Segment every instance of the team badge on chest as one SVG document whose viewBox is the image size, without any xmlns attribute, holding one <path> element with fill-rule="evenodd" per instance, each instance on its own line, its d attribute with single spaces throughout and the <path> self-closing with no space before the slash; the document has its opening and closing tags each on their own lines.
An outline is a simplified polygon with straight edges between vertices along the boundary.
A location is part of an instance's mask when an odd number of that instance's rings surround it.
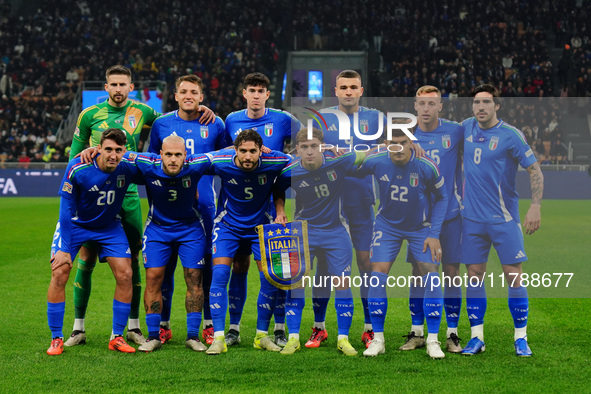
<svg viewBox="0 0 591 394">
<path fill-rule="evenodd" d="M 360 131 L 361 133 L 366 134 L 369 132 L 369 126 L 368 121 L 367 119 L 363 119 L 361 120 L 360 121 Z"/>
<path fill-rule="evenodd" d="M 335 170 L 331 170 L 326 172 L 327 176 L 330 181 L 336 181 L 337 179 L 337 174 Z"/>
<path fill-rule="evenodd" d="M 449 149 L 451 146 L 451 140 L 450 135 L 446 135 L 442 136 L 442 145 L 445 149 Z"/>
<path fill-rule="evenodd" d="M 200 131 L 200 133 L 201 137 L 205 139 L 208 138 L 208 127 L 206 126 L 201 126 Z"/>
<path fill-rule="evenodd" d="M 185 188 L 189 188 L 191 185 L 191 180 L 190 176 L 186 176 L 182 177 L 182 186 Z"/>
<path fill-rule="evenodd" d="M 262 185 L 266 184 L 267 180 L 267 175 L 265 174 L 261 174 L 259 175 L 258 176 L 258 182 L 261 186 Z"/>
<path fill-rule="evenodd" d="M 498 145 L 499 139 L 499 137 L 495 136 L 493 136 L 490 141 L 489 144 L 489 150 L 491 150 L 491 151 L 496 149 Z"/>
<path fill-rule="evenodd" d="M 135 115 L 130 115 L 128 119 L 129 124 L 132 129 L 136 128 L 137 124 L 136 120 Z"/>
<path fill-rule="evenodd" d="M 419 182 L 419 174 L 417 173 L 411 173 L 410 176 L 410 185 L 413 187 L 417 187 Z"/>
<path fill-rule="evenodd" d="M 264 135 L 268 137 L 272 136 L 273 132 L 273 123 L 266 123 L 264 129 Z"/>
<path fill-rule="evenodd" d="M 125 175 L 118 175 L 117 178 L 117 186 L 118 188 L 122 188 L 124 187 L 126 182 L 125 181 Z"/>
</svg>

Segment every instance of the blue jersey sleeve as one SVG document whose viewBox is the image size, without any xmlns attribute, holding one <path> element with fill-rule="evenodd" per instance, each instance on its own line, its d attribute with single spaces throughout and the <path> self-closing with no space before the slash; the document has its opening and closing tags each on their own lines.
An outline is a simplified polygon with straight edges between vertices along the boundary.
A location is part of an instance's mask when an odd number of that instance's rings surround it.
<svg viewBox="0 0 591 394">
<path fill-rule="evenodd" d="M 511 156 L 516 159 L 523 168 L 527 168 L 532 165 L 537 161 L 533 152 L 529 145 L 528 145 L 524 136 L 521 131 L 515 129 L 515 134 L 513 134 L 513 138 L 512 145 L 509 149 Z"/>
<path fill-rule="evenodd" d="M 425 174 L 427 187 L 427 191 L 431 192 L 434 200 L 432 202 L 431 227 L 429 234 L 429 237 L 435 238 L 439 238 L 443 222 L 446 214 L 448 202 L 448 193 L 446 193 L 444 187 L 445 181 L 437 165 L 432 161 L 428 159 L 430 165 L 425 168 Z"/>
</svg>

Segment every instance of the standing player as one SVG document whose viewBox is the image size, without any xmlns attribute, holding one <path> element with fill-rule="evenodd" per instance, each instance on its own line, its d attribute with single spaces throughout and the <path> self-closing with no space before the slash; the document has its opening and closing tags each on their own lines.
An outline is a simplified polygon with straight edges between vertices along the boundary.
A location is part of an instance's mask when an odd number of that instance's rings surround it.
<svg viewBox="0 0 591 394">
<path fill-rule="evenodd" d="M 286 112 L 266 107 L 266 102 L 270 95 L 269 87 L 271 82 L 263 73 L 251 73 L 246 76 L 243 83 L 243 96 L 247 103 L 247 108 L 230 114 L 226 119 L 226 129 L 234 140 L 242 130 L 251 129 L 257 131 L 263 139 L 263 144 L 270 149 L 283 152 L 286 142 L 290 141 L 293 135 L 302 128 L 301 123 L 292 115 Z M 230 281 L 229 298 L 230 327 L 226 337 L 226 341 L 229 346 L 240 342 L 239 332 L 241 319 L 247 292 L 247 277 L 250 261 L 250 251 L 240 251 L 235 259 Z M 276 344 L 284 346 L 287 341 L 285 334 L 285 290 L 279 290 L 274 312 L 275 324 L 274 334 Z"/>
<path fill-rule="evenodd" d="M 438 271 L 442 253 L 439 236 L 446 212 L 448 195 L 444 189 L 444 179 L 435 163 L 427 157 L 417 158 L 410 148 L 412 140 L 400 130 L 393 130 L 392 139 L 386 143 L 387 151 L 370 156 L 365 160 L 360 169 L 360 175 L 372 174 L 378 182 L 380 191 L 380 204 L 374 227 L 372 247 L 371 251 L 372 277 L 378 285 L 370 288 L 368 301 L 374 332 L 374 338 L 365 352 L 363 356 L 375 356 L 385 353 L 384 326 L 388 303 L 386 289 L 389 271 L 401 248 L 403 240 L 407 240 L 409 248 L 417 262 L 421 277 L 419 283 L 424 284 L 424 309 L 428 326 L 427 353 L 431 358 L 444 358 L 438 339 L 438 334 L 443 306 L 443 298 Z"/>
<path fill-rule="evenodd" d="M 176 135 L 184 138 L 186 149 L 189 154 L 205 153 L 230 146 L 232 142 L 224 127 L 224 122 L 217 116 L 215 122 L 207 125 L 200 123 L 202 115 L 199 111 L 205 86 L 200 78 L 194 75 L 186 75 L 178 78 L 175 83 L 176 90 L 175 99 L 179 105 L 179 109 L 158 118 L 152 126 L 148 152 L 159 153 L 162 148 L 162 142 L 167 136 Z M 215 195 L 212 176 L 203 176 L 199 182 L 197 208 L 203 220 L 207 245 L 205 256 L 205 266 L 203 270 L 204 310 L 204 326 L 212 326 L 208 300 L 211 277 L 211 235 L 215 213 Z M 167 265 L 162 287 L 162 307 L 160 327 L 160 339 L 163 344 L 172 338 L 172 334 L 170 326 L 170 318 L 172 299 L 174 288 L 174 273 L 177 262 L 177 254 L 173 252 Z M 204 331 L 204 338 L 209 345 L 213 341 L 213 330 L 209 336 Z"/>
<path fill-rule="evenodd" d="M 533 234 L 540 226 L 540 210 L 543 191 L 543 175 L 533 153 L 521 132 L 497 118 L 497 112 L 500 107 L 500 94 L 492 84 L 483 84 L 474 89 L 473 96 L 473 112 L 475 116 L 464 121 L 465 134 L 463 159 L 465 179 L 461 261 L 466 265 L 469 278 L 478 277 L 480 286 L 468 286 L 466 293 L 466 304 L 471 326 L 471 339 L 463 350 L 462 354 L 471 355 L 485 351 L 483 324 L 487 304 L 485 287 L 483 282 L 487 258 L 492 244 L 497 252 L 509 287 L 508 298 L 509 308 L 514 321 L 514 345 L 517 356 L 529 357 L 532 353 L 527 342 L 528 296 L 526 287 L 521 286 L 522 262 L 527 260 L 524 250 L 524 241 L 520 223 L 515 179 L 518 165 L 526 169 L 530 176 L 532 199 L 524 224 L 527 234 Z"/>
<path fill-rule="evenodd" d="M 274 181 L 277 176 L 289 161 L 289 156 L 273 151 L 267 154 L 261 154 L 262 138 L 255 130 L 243 130 L 234 141 L 235 150 L 223 150 L 214 155 L 212 161 L 212 171 L 221 178 L 221 188 L 212 241 L 213 263 L 212 282 L 210 290 L 210 305 L 215 335 L 215 339 L 206 353 L 215 355 L 228 351 L 224 336 L 226 312 L 228 307 L 228 293 L 226 289 L 229 281 L 231 265 L 237 250 L 252 251 L 259 270 L 261 287 L 257 303 L 257 331 L 254 342 L 254 348 L 275 351 L 281 350 L 268 336 L 268 329 L 276 296 L 278 289 L 268 282 L 262 271 L 258 238 L 255 226 L 270 223 L 272 219 L 269 202 Z"/>
<path fill-rule="evenodd" d="M 461 231 L 460 198 L 458 189 L 461 189 L 461 148 L 463 144 L 464 129 L 458 123 L 439 118 L 439 114 L 442 108 L 441 95 L 440 90 L 433 86 L 427 85 L 417 89 L 414 106 L 417 112 L 418 124 L 414 134 L 418 141 L 426 149 L 426 153 L 438 166 L 445 181 L 444 190 L 448 198 L 448 206 L 440 236 L 440 241 L 442 248 L 442 271 L 445 277 L 453 278 L 459 275 L 459 269 L 461 250 Z M 457 332 L 462 298 L 461 287 L 456 287 L 451 284 L 444 289 L 444 307 L 448 326 L 446 347 L 449 352 L 458 353 L 462 350 Z M 425 346 L 423 330 L 424 317 L 423 308 L 423 299 L 424 289 L 418 287 L 412 282 L 410 286 L 409 308 L 411 313 L 412 325 L 405 344 L 399 350 L 411 350 Z M 413 263 L 413 276 L 420 276 L 420 269 L 410 252 L 407 260 Z"/>
<path fill-rule="evenodd" d="M 373 135 L 379 130 L 380 117 L 385 131 L 386 119 L 382 113 L 376 110 L 360 106 L 359 102 L 364 90 L 362 86 L 360 74 L 353 70 L 345 70 L 337 75 L 336 80 L 335 95 L 338 99 L 339 105 L 321 111 L 329 130 L 323 130 L 325 142 L 334 146 L 345 147 L 354 146 L 358 144 L 370 144 L 370 141 L 360 139 L 356 134 L 354 129 L 365 135 Z M 343 195 L 343 213 L 348 223 L 360 276 L 371 276 L 371 269 L 369 253 L 374 219 L 374 210 L 375 196 L 372 177 L 368 176 L 362 179 L 356 178 L 347 178 L 346 188 L 348 192 Z M 328 334 L 325 328 L 325 319 L 328 302 L 330 295 L 326 293 L 326 289 L 316 289 L 313 295 L 315 321 L 312 334 L 305 347 L 318 347 L 322 341 L 327 339 Z M 364 286 L 360 288 L 365 323 L 361 340 L 367 347 L 374 336 L 367 302 L 368 287 Z M 325 111 L 338 110 L 347 115 L 351 126 L 350 134 L 352 139 L 344 140 L 339 140 L 339 123 L 336 115 Z M 354 122 L 354 115 L 358 116 L 358 123 Z"/>
<path fill-rule="evenodd" d="M 109 95 L 108 101 L 90 107 L 83 111 L 79 116 L 73 139 L 70 156 L 70 160 L 83 150 L 87 145 L 96 146 L 103 130 L 110 128 L 117 128 L 123 130 L 127 136 L 127 149 L 131 151 L 138 151 L 141 130 L 144 125 L 151 125 L 160 114 L 145 104 L 133 101 L 128 98 L 129 93 L 135 88 L 131 80 L 131 70 L 118 64 L 107 69 L 105 88 Z M 139 196 L 136 185 L 130 185 L 120 213 L 124 230 L 127 236 L 131 250 L 133 277 L 133 299 L 128 326 L 127 339 L 138 344 L 146 342 L 139 325 L 139 308 L 141 297 L 141 278 L 139 268 L 138 254 L 141 247 L 142 221 Z M 85 343 L 86 337 L 84 324 L 86 311 L 91 290 L 91 276 L 96 264 L 97 250 L 90 244 L 85 244 L 81 249 L 76 276 L 74 282 L 74 294 L 75 320 L 72 334 L 64 345 L 71 346 Z"/>
<path fill-rule="evenodd" d="M 281 173 L 278 179 L 278 187 L 283 190 L 292 187 L 296 194 L 295 220 L 306 220 L 308 224 L 308 235 L 311 261 L 317 256 L 316 283 L 327 283 L 322 280 L 328 277 L 336 277 L 335 280 L 351 276 L 352 246 L 349 234 L 342 220 L 340 209 L 340 199 L 347 183 L 345 177 L 356 173 L 357 167 L 365 157 L 365 153 L 350 152 L 338 157 L 328 152 L 322 152 L 323 134 L 320 129 L 313 129 L 312 138 L 308 140 L 307 129 L 302 129 L 297 133 L 296 146 L 299 158 L 288 165 Z M 337 349 L 347 355 L 354 356 L 358 353 L 350 343 L 348 337 L 353 317 L 354 306 L 352 293 L 348 283 L 341 283 L 335 292 L 335 307 L 337 316 L 338 332 Z M 299 335 L 303 309 L 305 305 L 305 296 L 303 287 L 289 291 L 286 307 L 286 317 L 289 334 L 289 339 L 281 354 L 293 354 L 301 348 Z M 286 217 L 280 209 L 283 204 L 276 198 L 278 218 Z M 323 279 L 323 273 L 329 274 Z"/>
<path fill-rule="evenodd" d="M 107 129 L 101 136 L 99 147 L 99 155 L 93 163 L 85 164 L 79 159 L 70 161 L 60 188 L 60 214 L 53 241 L 51 262 L 52 276 L 47 297 L 47 308 L 48 322 L 53 338 L 50 348 L 46 351 L 50 355 L 60 355 L 63 351 L 63 321 L 65 310 L 65 286 L 68 281 L 73 262 L 83 242 L 92 241 L 100 246 L 100 257 L 106 259 L 112 270 L 116 281 L 116 285 L 113 303 L 113 315 L 112 332 L 109 349 L 132 354 L 136 350 L 127 344 L 122 336 L 130 312 L 132 296 L 132 277 L 130 249 L 120 221 L 117 215 L 122 206 L 128 185 L 134 180 L 137 170 L 134 166 L 121 161 L 125 152 L 126 136 L 120 129 Z"/>
<path fill-rule="evenodd" d="M 175 135 L 171 135 L 163 139 L 160 156 L 152 154 L 141 154 L 134 160 L 142 174 L 146 185 L 150 207 L 149 214 L 145 229 L 143 252 L 146 270 L 146 288 L 144 296 L 144 303 L 146 311 L 146 322 L 149 333 L 148 340 L 137 349 L 148 352 L 158 349 L 162 345 L 159 334 L 162 306 L 162 297 L 161 288 L 167 264 L 170 264 L 170 255 L 180 256 L 184 271 L 184 276 L 187 287 L 185 303 L 186 309 L 187 333 L 186 346 L 196 351 L 205 351 L 206 347 L 198 339 L 204 297 L 202 283 L 202 272 L 205 266 L 204 256 L 206 248 L 205 234 L 200 214 L 194 208 L 195 196 L 200 179 L 210 166 L 210 160 L 205 156 L 192 155 L 187 159 L 184 138 Z"/>
</svg>

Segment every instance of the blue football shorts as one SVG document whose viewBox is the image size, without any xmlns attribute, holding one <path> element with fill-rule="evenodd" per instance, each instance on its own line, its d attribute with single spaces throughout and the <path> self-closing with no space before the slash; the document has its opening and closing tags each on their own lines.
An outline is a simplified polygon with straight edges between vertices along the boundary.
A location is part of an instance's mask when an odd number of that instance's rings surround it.
<svg viewBox="0 0 591 394">
<path fill-rule="evenodd" d="M 108 257 L 131 258 L 131 253 L 127 238 L 120 221 L 116 220 L 106 227 L 98 228 L 84 228 L 72 222 L 72 232 L 70 242 L 70 253 L 73 262 L 83 243 L 93 241 L 97 247 L 99 257 L 102 261 Z M 51 257 L 61 249 L 62 245 L 62 236 L 59 221 L 55 230 L 51 247 Z"/>
<path fill-rule="evenodd" d="M 203 225 L 200 221 L 196 221 L 190 224 L 166 225 L 158 225 L 152 221 L 148 221 L 144 230 L 143 246 L 142 251 L 144 259 L 144 268 L 152 268 L 163 267 L 167 264 L 172 253 L 177 254 L 180 258 L 182 266 L 189 269 L 201 269 L 205 266 L 204 255 L 206 248 L 206 240 Z"/>
<path fill-rule="evenodd" d="M 524 251 L 524 239 L 520 223 L 513 220 L 503 223 L 497 224 L 483 223 L 475 222 L 463 217 L 462 230 L 462 247 L 461 262 L 464 264 L 478 264 L 487 262 L 491 246 L 493 245 L 499 257 L 501 264 L 513 264 L 527 261 L 527 257 Z"/>
</svg>

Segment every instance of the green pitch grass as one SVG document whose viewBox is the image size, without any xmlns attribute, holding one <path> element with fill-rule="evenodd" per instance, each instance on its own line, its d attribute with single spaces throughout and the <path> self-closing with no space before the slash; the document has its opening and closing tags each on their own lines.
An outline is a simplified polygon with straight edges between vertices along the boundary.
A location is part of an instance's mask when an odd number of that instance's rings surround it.
<svg viewBox="0 0 591 394">
<path fill-rule="evenodd" d="M 512 321 L 504 298 L 489 299 L 485 328 L 486 352 L 472 357 L 450 354 L 443 360 L 430 360 L 423 349 L 404 353 L 397 350 L 410 326 L 407 299 L 390 299 L 386 329 L 387 354 L 375 359 L 343 356 L 336 351 L 336 318 L 331 300 L 326 321 L 330 339 L 318 349 L 304 349 L 291 357 L 255 350 L 252 345 L 255 330 L 258 275 L 255 267 L 249 276 L 249 293 L 242 325 L 242 344 L 219 356 L 208 356 L 185 349 L 184 282 L 178 269 L 172 319 L 173 340 L 161 350 L 150 354 L 121 354 L 106 349 L 111 327 L 111 306 L 114 281 L 108 266 L 101 264 L 95 269 L 93 287 L 86 323 L 88 341 L 86 345 L 66 349 L 61 357 L 49 357 L 45 352 L 51 340 L 46 317 L 46 292 L 50 277 L 49 248 L 58 213 L 58 200 L 53 198 L 1 198 L 0 203 L 0 289 L 2 333 L 0 337 L 0 392 L 80 391 L 125 392 L 155 391 L 162 392 L 208 391 L 293 392 L 361 392 L 384 391 L 447 392 L 489 391 L 562 392 L 589 391 L 588 382 L 591 375 L 589 329 L 591 306 L 588 296 L 591 217 L 591 201 L 544 201 L 542 213 L 542 229 L 533 236 L 526 236 L 526 251 L 530 260 L 525 266 L 527 273 L 574 272 L 570 292 L 538 293 L 582 298 L 532 298 L 530 304 L 529 341 L 535 356 L 525 359 L 514 356 Z M 363 349 L 359 340 L 364 322 L 358 298 L 350 339 L 360 353 Z M 72 275 L 68 285 L 64 335 L 70 334 L 73 321 Z M 308 337 L 313 320 L 311 301 L 307 300 L 302 326 L 302 345 Z M 464 345 L 469 339 L 469 324 L 463 304 L 459 333 Z M 399 258 L 394 267 L 393 274 L 409 275 L 410 267 Z M 497 254 L 491 253 L 489 266 L 498 268 Z M 442 323 L 440 338 L 444 343 L 445 318 Z M 146 331 L 142 313 L 142 328 Z"/>
</svg>

